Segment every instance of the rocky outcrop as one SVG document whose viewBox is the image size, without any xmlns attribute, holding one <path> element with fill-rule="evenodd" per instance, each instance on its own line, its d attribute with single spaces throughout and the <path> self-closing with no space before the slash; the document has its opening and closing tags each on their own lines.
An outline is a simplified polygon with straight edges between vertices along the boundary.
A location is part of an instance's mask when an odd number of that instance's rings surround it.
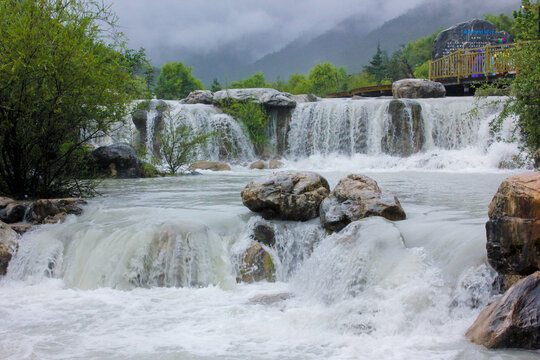
<svg viewBox="0 0 540 360">
<path fill-rule="evenodd" d="M 209 90 L 196 90 L 194 91 L 193 91 L 184 99 L 180 102 L 187 104 L 213 104 L 214 100 L 214 93 Z"/>
<path fill-rule="evenodd" d="M 540 270 L 517 282 L 501 297 L 484 309 L 473 324 L 468 330 L 466 335 L 471 342 L 491 348 L 515 348 L 540 349 Z"/>
<path fill-rule="evenodd" d="M 231 89 L 221 90 L 214 93 L 214 104 L 218 104 L 222 101 L 230 99 L 238 101 L 253 101 L 269 107 L 296 107 L 296 102 L 292 95 L 288 93 L 283 93 L 271 88 L 248 88 L 246 89 Z"/>
<path fill-rule="evenodd" d="M 230 166 L 226 163 L 222 162 L 204 161 L 199 161 L 190 165 L 189 170 L 191 171 L 199 169 L 200 170 L 225 171 L 231 170 Z"/>
<path fill-rule="evenodd" d="M 243 264 L 240 270 L 241 274 L 239 281 L 251 283 L 257 281 L 266 280 L 270 282 L 275 281 L 275 268 L 271 256 L 261 245 L 254 241 L 247 250 L 243 260 Z"/>
<path fill-rule="evenodd" d="M 431 81 L 424 79 L 404 79 L 396 81 L 392 85 L 392 94 L 395 99 L 406 98 L 410 98 L 414 99 L 419 98 L 440 98 L 446 96 L 446 88 L 440 83 Z"/>
<path fill-rule="evenodd" d="M 65 198 L 61 199 L 42 199 L 34 201 L 31 206 L 31 216 L 34 221 L 38 223 L 57 223 L 69 214 L 79 215 L 83 212 L 82 206 L 88 204 L 85 200 L 78 198 Z"/>
<path fill-rule="evenodd" d="M 301 94 L 297 95 L 291 95 L 294 100 L 298 103 L 316 102 L 320 100 L 320 98 L 313 94 Z"/>
<path fill-rule="evenodd" d="M 486 224 L 488 261 L 495 270 L 502 274 L 523 275 L 528 275 L 540 269 L 540 172 L 534 172 L 510 177 L 502 182 L 489 207 L 489 220 Z"/>
<path fill-rule="evenodd" d="M 135 178 L 139 176 L 139 163 L 134 149 L 129 145 L 122 143 L 115 143 L 115 144 L 100 147 L 91 152 L 91 155 L 94 160 L 96 169 L 99 173 L 108 177 L 119 178 Z"/>
<path fill-rule="evenodd" d="M 540 149 L 538 149 L 535 153 L 533 157 L 534 165 L 535 168 L 540 168 Z"/>
<path fill-rule="evenodd" d="M 253 240 L 261 244 L 264 244 L 268 246 L 274 246 L 276 241 L 274 228 L 269 224 L 263 221 L 257 221 L 252 228 L 252 232 L 251 236 Z"/>
<path fill-rule="evenodd" d="M 140 144 L 137 144 L 137 146 L 147 147 L 147 140 L 151 137 L 153 145 L 152 149 L 147 149 L 148 151 L 152 151 L 154 155 L 159 155 L 160 149 L 159 133 L 164 127 L 164 114 L 169 108 L 166 102 L 162 100 L 143 101 L 137 105 L 137 110 L 134 111 L 132 115 L 132 120 L 139 134 L 139 140 Z M 152 129 L 152 134 L 147 134 L 147 129 Z"/>
<path fill-rule="evenodd" d="M 11 259 L 12 255 L 16 248 L 19 235 L 6 224 L 0 221 L 0 275 L 5 275 L 6 273 L 9 262 Z"/>
<path fill-rule="evenodd" d="M 242 203 L 252 211 L 259 213 L 266 219 L 296 220 L 305 221 L 319 216 L 319 207 L 324 198 L 329 194 L 329 186 L 327 181 L 321 175 L 311 172 L 306 172 L 280 171 L 268 176 L 253 180 L 241 191 Z"/>
<path fill-rule="evenodd" d="M 390 194 L 382 192 L 375 181 L 367 176 L 352 174 L 341 180 L 336 187 L 331 193 L 322 203 L 320 207 L 320 218 L 322 226 L 329 231 L 339 231 L 352 222 L 370 216 L 381 216 L 391 220 L 402 220 L 407 217 L 397 198 Z"/>
<path fill-rule="evenodd" d="M 2 221 L 9 224 L 18 222 L 23 221 L 26 211 L 27 207 L 23 203 L 12 200 L 13 199 L 3 198 L 4 200 L 0 205 L 0 221 Z"/>
<path fill-rule="evenodd" d="M 389 120 L 386 126 L 388 127 L 381 141 L 383 152 L 387 154 L 407 157 L 421 150 L 425 142 L 424 129 L 424 122 L 422 116 L 422 108 L 420 104 L 413 100 L 392 100 L 389 104 L 388 108 Z"/>
<path fill-rule="evenodd" d="M 261 160 L 259 160 L 254 162 L 248 167 L 251 169 L 266 169 L 268 168 L 267 164 L 263 161 Z"/>
</svg>

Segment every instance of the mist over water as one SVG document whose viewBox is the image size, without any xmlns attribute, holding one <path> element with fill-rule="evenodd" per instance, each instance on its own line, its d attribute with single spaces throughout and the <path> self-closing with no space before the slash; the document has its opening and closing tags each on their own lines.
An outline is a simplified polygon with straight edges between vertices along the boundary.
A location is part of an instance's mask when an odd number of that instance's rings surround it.
<svg viewBox="0 0 540 360">
<path fill-rule="evenodd" d="M 495 275 L 486 262 L 484 226 L 489 203 L 502 179 L 525 170 L 500 170 L 498 164 L 517 149 L 517 144 L 498 142 L 485 126 L 497 109 L 486 109 L 484 114 L 473 120 L 460 116 L 464 100 L 422 100 L 422 114 L 428 135 L 421 151 L 408 157 L 385 155 L 380 146 L 384 133 L 388 100 L 344 101 L 300 105 L 292 114 L 285 168 L 317 171 L 328 180 L 332 189 L 348 173 L 363 173 L 375 179 L 381 188 L 397 195 L 407 215 L 407 220 L 392 222 L 375 216 L 359 221 L 333 235 L 325 234 L 316 219 L 305 222 L 269 221 L 276 234 L 276 247 L 267 247 L 276 267 L 276 282 L 237 283 L 243 254 L 250 244 L 251 225 L 261 219 L 242 205 L 239 193 L 252 178 L 270 174 L 272 170 L 249 170 L 240 160 L 227 172 L 202 171 L 204 175 L 127 180 L 105 180 L 99 189 L 104 195 L 90 200 L 81 217 L 69 217 L 63 224 L 43 225 L 24 236 L 4 278 L 0 279 L 0 354 L 7 359 L 361 359 L 537 359 L 537 352 L 507 350 L 491 351 L 469 343 L 463 335 L 483 307 L 496 296 L 491 287 Z M 208 123 L 212 117 L 222 124 L 229 121 L 208 106 L 179 105 L 188 121 Z M 274 301 L 260 301 L 265 295 Z M 246 160 L 255 155 L 244 152 Z"/>
</svg>

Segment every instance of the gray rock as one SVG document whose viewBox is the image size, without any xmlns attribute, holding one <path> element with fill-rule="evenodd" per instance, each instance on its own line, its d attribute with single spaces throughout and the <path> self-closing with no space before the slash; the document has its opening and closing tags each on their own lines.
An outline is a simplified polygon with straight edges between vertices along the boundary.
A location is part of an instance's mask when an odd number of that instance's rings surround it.
<svg viewBox="0 0 540 360">
<path fill-rule="evenodd" d="M 27 210 L 27 206 L 21 203 L 17 202 L 12 202 L 7 204 L 5 208 L 0 209 L 0 220 L 4 222 L 9 224 L 19 222 L 24 220 L 24 216 Z"/>
<path fill-rule="evenodd" d="M 511 348 L 540 349 L 540 270 L 515 283 L 506 293 L 483 310 L 471 327 L 467 331 L 466 335 L 469 340 L 479 345 L 483 345 L 489 348 Z"/>
<path fill-rule="evenodd" d="M 213 104 L 214 98 L 214 93 L 208 90 L 196 90 L 189 93 L 189 95 L 184 99 L 184 103 L 189 104 Z"/>
<path fill-rule="evenodd" d="M 326 199 L 321 203 L 320 210 L 320 220 L 323 227 L 330 231 L 339 231 L 352 222 L 370 216 L 381 216 L 391 220 L 402 220 L 407 217 L 397 198 L 390 194 L 382 192 L 375 181 L 367 176 L 352 174 L 341 180 L 336 187 Z"/>
<path fill-rule="evenodd" d="M 263 221 L 258 221 L 254 226 L 252 230 L 252 238 L 259 243 L 269 246 L 274 246 L 276 241 L 274 228 L 269 224 Z"/>
<path fill-rule="evenodd" d="M 274 174 L 253 180 L 241 191 L 242 203 L 252 211 L 259 213 L 266 219 L 273 219 L 305 221 L 319 216 L 319 207 L 324 198 L 329 195 L 329 186 L 327 181 L 321 175 L 311 172 L 304 172 L 283 171 L 274 173 Z"/>
<path fill-rule="evenodd" d="M 421 150 L 425 142 L 424 123 L 422 116 L 422 108 L 420 104 L 413 100 L 392 100 L 389 104 L 388 110 L 389 120 L 385 134 L 381 141 L 383 152 L 392 155 L 407 157 Z"/>
<path fill-rule="evenodd" d="M 243 264 L 240 270 L 241 276 L 240 281 L 250 283 L 257 281 L 267 280 L 267 281 L 271 282 L 275 281 L 275 268 L 270 255 L 261 245 L 254 241 L 247 250 L 243 260 Z"/>
<path fill-rule="evenodd" d="M 532 172 L 508 178 L 502 182 L 489 207 L 489 219 L 486 225 L 487 241 L 486 246 L 489 264 L 499 273 L 509 275 L 528 275 L 540 269 L 540 172 Z"/>
<path fill-rule="evenodd" d="M 273 159 L 269 161 L 269 169 L 275 169 L 283 167 L 283 163 L 279 160 L 277 159 Z"/>
<path fill-rule="evenodd" d="M 231 99 L 239 101 L 247 101 L 252 100 L 263 105 L 273 107 L 296 107 L 296 102 L 291 94 L 287 93 L 283 93 L 271 88 L 249 88 L 247 89 L 233 89 L 221 90 L 214 93 L 214 103 L 220 104 L 219 102 L 227 99 Z"/>
<path fill-rule="evenodd" d="M 432 53 L 432 59 L 435 60 L 450 54 L 460 49 L 475 48 L 483 47 L 491 44 L 496 45 L 499 39 L 506 38 L 510 43 L 512 39 L 506 31 L 496 31 L 495 26 L 491 23 L 487 21 L 478 19 L 472 19 L 472 20 L 455 25 L 441 32 L 437 37 L 434 42 Z"/>
<path fill-rule="evenodd" d="M 252 163 L 249 167 L 251 169 L 267 169 L 268 167 L 266 163 L 264 161 L 260 160 Z"/>
<path fill-rule="evenodd" d="M 33 202 L 31 206 L 31 215 L 33 220 L 38 223 L 55 223 L 62 220 L 68 214 L 80 215 L 83 211 L 82 206 L 88 204 L 85 200 L 78 198 L 64 198 L 60 199 L 40 199 Z"/>
<path fill-rule="evenodd" d="M 294 99 L 297 103 L 301 103 L 316 102 L 320 100 L 320 98 L 313 94 L 302 94 L 298 95 L 292 95 L 292 99 Z"/>
<path fill-rule="evenodd" d="M 97 148 L 91 154 L 95 162 L 97 170 L 102 174 L 109 177 L 120 178 L 135 178 L 139 176 L 139 163 L 134 149 L 129 145 L 122 143 L 117 143 L 110 145 Z"/>
<path fill-rule="evenodd" d="M 396 81 L 392 85 L 392 94 L 395 99 L 406 98 L 410 98 L 414 99 L 419 98 L 440 98 L 446 96 L 446 88 L 440 83 L 431 81 L 424 79 L 404 79 Z"/>
</svg>

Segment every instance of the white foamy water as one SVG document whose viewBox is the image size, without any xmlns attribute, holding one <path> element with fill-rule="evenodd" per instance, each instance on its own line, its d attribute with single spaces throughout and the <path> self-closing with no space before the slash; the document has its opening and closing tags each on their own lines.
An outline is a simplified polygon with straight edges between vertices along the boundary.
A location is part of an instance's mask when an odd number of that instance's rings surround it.
<svg viewBox="0 0 540 360">
<path fill-rule="evenodd" d="M 407 214 L 407 220 L 392 222 L 379 218 L 367 218 L 333 235 L 326 235 L 316 219 L 305 222 L 269 221 L 276 234 L 276 246 L 267 248 L 275 264 L 277 282 L 237 283 L 242 256 L 251 243 L 251 226 L 261 219 L 241 204 L 240 191 L 252 178 L 272 172 L 268 170 L 249 170 L 237 163 L 255 157 L 239 124 L 210 106 L 169 103 L 176 120 L 187 122 L 200 131 L 223 132 L 222 142 L 211 143 L 203 150 L 206 157 L 216 159 L 238 156 L 232 171 L 217 173 L 202 170 L 203 175 L 151 179 L 107 180 L 100 187 L 103 196 L 91 200 L 80 217 L 69 217 L 64 223 L 42 226 L 24 236 L 4 278 L 0 279 L 0 354 L 2 359 L 403 359 L 437 360 L 538 359 L 538 352 L 511 350 L 492 351 L 469 343 L 463 335 L 484 306 L 496 296 L 491 287 L 495 275 L 486 262 L 485 237 L 488 204 L 503 178 L 524 170 L 500 170 L 499 164 L 516 156 L 518 145 L 498 140 L 509 135 L 509 122 L 500 134 L 490 134 L 488 124 L 500 109 L 495 106 L 483 108 L 479 116 L 466 118 L 462 113 L 473 104 L 467 99 L 421 100 L 425 139 L 420 151 L 406 158 L 383 153 L 381 143 L 389 128 L 387 112 L 388 100 L 332 101 L 300 105 L 292 115 L 285 169 L 315 170 L 328 179 L 332 188 L 349 173 L 367 174 L 378 182 L 380 187 L 397 195 Z"/>
</svg>

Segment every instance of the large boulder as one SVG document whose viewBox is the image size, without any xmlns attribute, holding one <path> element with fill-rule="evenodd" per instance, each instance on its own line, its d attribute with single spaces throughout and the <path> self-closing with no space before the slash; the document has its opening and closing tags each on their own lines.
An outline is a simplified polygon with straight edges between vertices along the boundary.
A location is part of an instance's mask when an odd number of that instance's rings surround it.
<svg viewBox="0 0 540 360">
<path fill-rule="evenodd" d="M 81 206 L 87 204 L 85 200 L 78 198 L 65 198 L 61 199 L 42 199 L 34 201 L 31 206 L 31 216 L 34 221 L 38 223 L 55 223 L 59 221 L 68 214 L 80 215 L 83 210 Z"/>
<path fill-rule="evenodd" d="M 292 99 L 294 99 L 297 103 L 301 103 L 316 102 L 320 100 L 316 95 L 312 94 L 301 94 L 297 95 L 292 95 Z"/>
<path fill-rule="evenodd" d="M 0 205 L 0 221 L 2 221 L 9 224 L 18 222 L 23 221 L 26 213 L 27 207 L 25 204 L 9 199 L 3 198 L 11 201 Z M 2 208 L 3 204 L 6 206 Z"/>
<path fill-rule="evenodd" d="M 442 83 L 430 81 L 425 79 L 404 79 L 396 81 L 392 85 L 392 91 L 394 99 L 406 98 L 410 98 L 414 99 L 419 98 L 440 98 L 446 96 L 446 90 Z"/>
<path fill-rule="evenodd" d="M 197 90 L 190 92 L 188 96 L 184 99 L 182 101 L 183 103 L 188 104 L 213 104 L 214 99 L 214 95 L 212 91 L 208 90 Z"/>
<path fill-rule="evenodd" d="M 271 256 L 261 245 L 254 241 L 247 250 L 243 259 L 243 263 L 241 269 L 240 268 L 241 276 L 240 281 L 251 283 L 255 281 L 267 280 L 267 281 L 271 282 L 275 281 L 275 268 Z"/>
<path fill-rule="evenodd" d="M 491 348 L 513 348 L 540 349 L 540 271 L 539 271 L 515 283 L 504 295 L 484 309 L 473 324 L 468 330 L 466 335 L 471 342 Z"/>
<path fill-rule="evenodd" d="M 389 120 L 387 124 L 387 130 L 381 141 L 382 148 L 385 153 L 392 155 L 407 157 L 421 150 L 425 142 L 424 129 L 424 123 L 422 115 L 422 107 L 417 101 L 411 100 L 396 100 L 390 101 L 388 108 Z"/>
<path fill-rule="evenodd" d="M 231 170 L 230 166 L 226 163 L 222 162 L 206 161 L 199 161 L 190 165 L 189 170 L 192 171 L 199 169 L 202 170 L 222 171 L 226 171 Z"/>
<path fill-rule="evenodd" d="M 283 171 L 281 172 L 276 172 L 271 175 L 253 180 L 242 190 L 241 195 L 243 204 L 253 211 L 261 214 L 266 219 L 275 219 L 305 221 L 319 216 L 319 207 L 324 198 L 329 194 L 329 186 L 327 180 L 318 174 L 311 172 L 303 172 Z"/>
<path fill-rule="evenodd" d="M 273 159 L 269 161 L 269 169 L 275 169 L 283 167 L 283 163 L 279 160 L 277 159 Z"/>
<path fill-rule="evenodd" d="M 254 162 L 248 167 L 251 169 L 267 169 L 268 167 L 266 163 L 263 160 L 259 160 Z"/>
<path fill-rule="evenodd" d="M 91 154 L 95 162 L 97 171 L 102 174 L 109 177 L 118 178 L 135 178 L 139 176 L 139 163 L 134 149 L 129 145 L 122 143 L 116 143 L 108 146 L 103 146 L 93 150 Z"/>
<path fill-rule="evenodd" d="M 486 224 L 487 240 L 486 248 L 489 262 L 493 268 L 502 274 L 528 275 L 540 269 L 540 172 L 533 172 L 508 178 L 502 182 L 489 207 L 489 220 Z"/>
<path fill-rule="evenodd" d="M 231 99 L 238 101 L 253 101 L 269 107 L 296 107 L 296 102 L 292 95 L 288 93 L 283 93 L 271 88 L 248 88 L 246 89 L 231 89 L 221 90 L 214 93 L 214 103 L 218 104 L 222 101 Z"/>
<path fill-rule="evenodd" d="M 391 220 L 402 220 L 406 218 L 406 215 L 398 200 L 394 195 L 382 192 L 375 181 L 367 176 L 352 174 L 341 180 L 336 187 L 326 199 L 321 203 L 320 210 L 320 218 L 322 226 L 329 231 L 339 231 L 352 222 L 370 216 L 381 216 Z"/>
<path fill-rule="evenodd" d="M 5 275 L 6 273 L 9 262 L 11 259 L 12 255 L 16 248 L 19 235 L 6 224 L 0 221 L 0 275 Z"/>
</svg>

